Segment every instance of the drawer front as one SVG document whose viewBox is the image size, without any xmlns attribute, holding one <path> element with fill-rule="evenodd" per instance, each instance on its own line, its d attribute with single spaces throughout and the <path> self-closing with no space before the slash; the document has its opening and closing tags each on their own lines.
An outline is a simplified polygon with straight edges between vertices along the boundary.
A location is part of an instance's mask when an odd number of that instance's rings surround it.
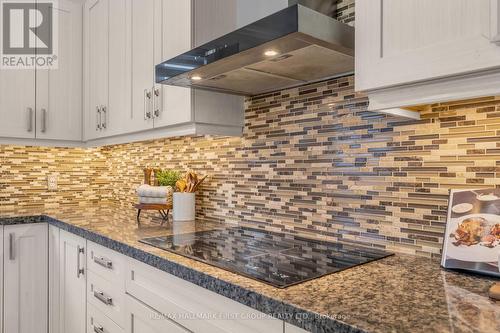
<svg viewBox="0 0 500 333">
<path fill-rule="evenodd" d="M 231 333 L 235 332 L 242 333 L 283 333 L 283 321 L 273 318 L 251 308 L 161 271 L 129 258 L 126 277 L 126 292 L 131 295 L 195 333 Z"/>
<path fill-rule="evenodd" d="M 125 300 L 126 322 L 126 333 L 189 333 L 189 331 L 161 315 L 161 314 L 148 307 L 132 297 L 127 295 Z"/>
<path fill-rule="evenodd" d="M 107 281 L 98 275 L 90 271 L 89 272 L 87 278 L 87 301 L 121 327 L 124 327 L 124 301 L 125 293 L 123 288 L 118 287 L 115 283 Z"/>
<path fill-rule="evenodd" d="M 303 329 L 292 325 L 287 323 L 285 323 L 285 328 L 284 332 L 287 333 L 306 333 L 309 332 Z"/>
<path fill-rule="evenodd" d="M 121 328 L 115 323 L 110 319 L 104 315 L 101 311 L 97 310 L 92 304 L 88 303 L 87 306 L 87 328 L 86 333 L 124 333 L 123 329 Z"/>
<path fill-rule="evenodd" d="M 87 258 L 88 268 L 91 271 L 97 274 L 116 285 L 117 283 L 124 287 L 124 275 L 125 257 L 119 253 L 94 243 L 88 242 Z"/>
</svg>

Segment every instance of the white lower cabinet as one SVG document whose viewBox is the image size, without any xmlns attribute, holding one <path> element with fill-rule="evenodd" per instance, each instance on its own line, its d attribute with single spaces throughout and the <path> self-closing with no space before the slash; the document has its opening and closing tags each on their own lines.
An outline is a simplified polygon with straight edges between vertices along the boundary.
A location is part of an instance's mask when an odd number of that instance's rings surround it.
<svg viewBox="0 0 500 333">
<path fill-rule="evenodd" d="M 86 240 L 68 232 L 60 230 L 59 251 L 59 303 L 60 309 L 59 316 L 59 333 L 84 333 L 86 330 L 86 260 L 85 254 L 86 244 Z"/>
<path fill-rule="evenodd" d="M 206 333 L 231 333 L 235 332 L 242 333 L 283 333 L 283 321 L 273 318 L 251 308 L 169 274 L 132 259 L 128 259 L 128 271 L 126 275 L 126 292 L 146 304 L 153 309 L 182 326 L 193 332 Z"/>
<path fill-rule="evenodd" d="M 123 329 L 116 324 L 99 310 L 91 304 L 88 304 L 87 309 L 87 333 L 124 333 Z"/>
<path fill-rule="evenodd" d="M 123 289 L 118 287 L 117 281 L 109 281 L 90 271 L 89 270 L 87 277 L 87 302 L 92 305 L 102 313 L 112 320 L 122 328 L 124 325 L 124 303 L 125 293 Z"/>
<path fill-rule="evenodd" d="M 48 283 L 48 224 L 22 224 L 5 226 L 3 240 L 5 257 L 4 262 L 4 308 L 4 333 L 46 333 L 48 326 L 48 313 L 47 309 L 48 297 L 47 287 Z"/>
<path fill-rule="evenodd" d="M 44 331 L 39 324 L 44 318 L 37 318 L 37 325 L 21 331 L 11 330 L 3 331 L 10 333 L 22 332 L 31 333 L 45 332 L 48 325 L 50 333 L 174 333 L 301 333 L 305 331 L 232 300 L 114 251 L 52 226 L 48 228 L 44 224 L 45 231 L 26 228 L 27 232 L 18 235 L 37 235 L 28 239 L 45 239 L 45 243 L 34 241 L 19 242 L 17 236 L 8 236 L 14 232 L 6 226 L 4 241 L 5 261 L 10 253 L 10 239 L 16 240 L 18 245 L 13 246 L 21 257 L 22 267 L 26 267 L 26 279 L 20 281 L 30 281 L 41 290 L 46 290 L 43 286 L 49 285 L 49 298 L 45 297 L 45 303 L 39 304 L 37 309 L 46 309 L 47 301 L 49 305 L 49 313 L 44 315 L 50 322 L 43 325 Z M 49 276 L 49 281 L 40 279 L 36 271 L 28 270 L 31 266 L 42 272 L 45 266 L 45 277 Z M 5 274 L 6 281 L 15 280 Z M 20 306 L 11 311 L 22 312 Z M 24 262 L 23 258 L 35 258 Z M 47 252 L 49 259 L 47 264 Z"/>
<path fill-rule="evenodd" d="M 309 332 L 303 329 L 292 325 L 287 323 L 285 323 L 284 333 L 305 333 Z"/>
<path fill-rule="evenodd" d="M 126 316 L 126 328 L 125 332 L 130 333 L 162 333 L 166 332 L 171 333 L 186 333 L 190 331 L 179 325 L 142 303 L 127 294 L 125 302 Z"/>
</svg>

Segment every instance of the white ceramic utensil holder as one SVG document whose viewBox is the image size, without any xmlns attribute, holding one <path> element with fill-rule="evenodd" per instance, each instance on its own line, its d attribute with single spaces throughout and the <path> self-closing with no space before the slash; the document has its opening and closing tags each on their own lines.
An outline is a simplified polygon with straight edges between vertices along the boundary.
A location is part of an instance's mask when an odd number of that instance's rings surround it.
<svg viewBox="0 0 500 333">
<path fill-rule="evenodd" d="M 190 221 L 195 220 L 195 193 L 187 193 L 175 192 L 173 195 L 173 221 Z"/>
</svg>

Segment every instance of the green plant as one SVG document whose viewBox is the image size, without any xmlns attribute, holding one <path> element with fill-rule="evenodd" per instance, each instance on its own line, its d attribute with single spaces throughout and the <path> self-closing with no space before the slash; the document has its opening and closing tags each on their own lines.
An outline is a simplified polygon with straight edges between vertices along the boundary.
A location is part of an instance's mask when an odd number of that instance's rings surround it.
<svg viewBox="0 0 500 333">
<path fill-rule="evenodd" d="M 174 188 L 177 181 L 182 178 L 182 174 L 180 171 L 169 169 L 164 169 L 166 170 L 161 170 L 156 173 L 155 176 L 158 182 L 158 185 L 163 186 L 170 186 Z"/>
</svg>

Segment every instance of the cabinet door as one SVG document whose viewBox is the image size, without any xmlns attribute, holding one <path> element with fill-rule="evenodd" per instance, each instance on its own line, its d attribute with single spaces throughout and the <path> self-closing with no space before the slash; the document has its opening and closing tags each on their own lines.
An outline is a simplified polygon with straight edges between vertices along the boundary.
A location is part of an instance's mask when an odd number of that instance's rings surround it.
<svg viewBox="0 0 500 333">
<path fill-rule="evenodd" d="M 178 325 L 132 297 L 127 295 L 125 300 L 126 324 L 125 333 L 162 333 L 166 332 L 171 333 L 186 333 L 190 331 Z"/>
<path fill-rule="evenodd" d="M 60 233 L 59 255 L 60 275 L 59 282 L 60 286 L 59 295 L 60 315 L 59 324 L 59 332 L 84 333 L 86 325 L 86 283 L 85 240 L 77 236 L 61 230 Z"/>
<path fill-rule="evenodd" d="M 103 132 L 103 136 L 117 135 L 127 133 L 132 128 L 133 120 L 133 115 L 131 105 L 132 99 L 130 94 L 132 82 L 131 75 L 131 50 L 130 9 L 131 4 L 130 0 L 109 0 L 109 86 L 109 90 L 106 128 Z M 143 120 L 142 116 L 139 121 Z"/>
<path fill-rule="evenodd" d="M 500 1 L 495 0 L 356 0 L 356 90 L 367 90 L 466 73 L 500 67 L 500 46 L 494 42 L 499 30 L 492 29 L 492 25 L 498 22 L 498 10 L 493 11 Z"/>
<path fill-rule="evenodd" d="M 159 64 L 163 61 L 170 59 L 191 49 L 192 43 L 192 1 L 160 0 L 161 12 L 165 20 L 158 20 L 158 25 L 155 30 L 162 32 L 162 39 L 155 41 L 158 45 L 155 48 L 155 64 Z M 192 113 L 192 92 L 190 88 L 179 87 L 163 85 L 156 85 L 153 96 L 154 100 L 154 128 L 190 122 L 193 118 Z"/>
<path fill-rule="evenodd" d="M 35 70 L 16 70 L 10 69 L 4 70 L 0 69 L 0 137 L 25 138 L 35 138 Z"/>
<path fill-rule="evenodd" d="M 59 281 L 60 275 L 60 267 L 59 263 L 60 257 L 59 251 L 60 237 L 60 229 L 49 224 L 48 239 L 49 257 L 48 261 L 49 273 L 49 281 L 48 285 L 49 295 L 49 333 L 62 333 L 59 329 L 60 313 L 60 304 L 59 306 L 60 298 L 60 285 Z"/>
<path fill-rule="evenodd" d="M 0 137 L 19 138 L 35 138 L 35 69 L 0 69 Z M 35 3 L 35 0 L 29 0 L 25 2 Z"/>
<path fill-rule="evenodd" d="M 48 299 L 48 224 L 27 224 L 21 225 L 4 226 L 4 251 L 7 255 L 4 262 L 4 304 L 9 305 L 4 308 L 4 331 L 11 333 L 46 333 L 48 325 L 48 313 L 47 309 Z"/>
<path fill-rule="evenodd" d="M 105 135 L 105 127 L 107 127 L 108 93 L 108 64 L 109 44 L 108 24 L 109 0 L 88 0 L 84 6 L 84 53 L 84 80 L 85 84 L 84 89 L 84 106 L 86 121 L 86 132 L 85 139 L 91 139 L 100 137 Z"/>
<path fill-rule="evenodd" d="M 153 128 L 153 101 L 154 69 L 155 62 L 154 53 L 154 46 L 155 34 L 161 33 L 161 31 L 155 31 L 155 18 L 158 13 L 154 13 L 156 8 L 155 4 L 156 0 L 143 0 L 139 1 L 130 1 L 131 5 L 131 32 L 132 38 L 131 51 L 132 55 L 131 59 L 132 65 L 132 91 L 131 91 L 134 125 L 131 132 Z"/>
<path fill-rule="evenodd" d="M 57 7 L 53 10 L 57 11 L 59 28 L 58 33 L 58 67 L 54 69 L 44 70 L 37 69 L 36 76 L 36 100 L 37 126 L 36 137 L 44 139 L 66 140 L 81 141 L 82 137 L 82 8 L 79 4 L 66 0 L 58 0 Z"/>
<path fill-rule="evenodd" d="M 292 325 L 287 323 L 285 323 L 284 332 L 287 333 L 306 333 L 309 332 L 303 329 Z"/>
</svg>

